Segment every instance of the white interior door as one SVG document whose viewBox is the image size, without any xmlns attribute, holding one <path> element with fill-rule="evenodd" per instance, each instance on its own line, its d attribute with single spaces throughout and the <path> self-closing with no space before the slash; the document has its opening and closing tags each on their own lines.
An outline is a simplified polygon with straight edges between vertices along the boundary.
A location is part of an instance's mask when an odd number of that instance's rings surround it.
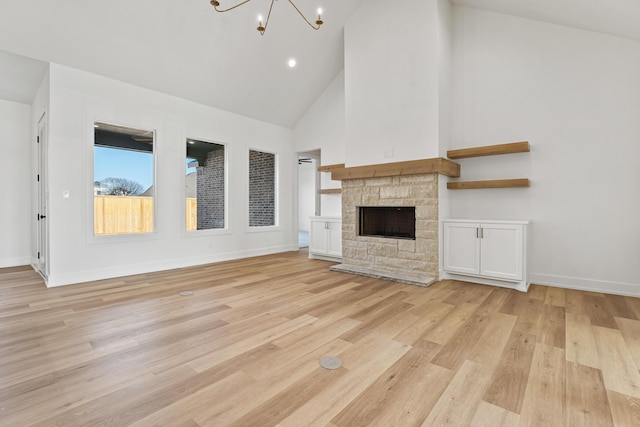
<svg viewBox="0 0 640 427">
<path fill-rule="evenodd" d="M 48 207 L 47 165 L 47 150 L 48 146 L 47 135 L 46 116 L 43 116 L 38 124 L 37 149 L 38 154 L 37 167 L 37 197 L 38 203 L 36 217 L 37 224 L 36 228 L 37 232 L 36 246 L 37 268 L 40 273 L 46 278 L 48 274 L 48 221 L 47 217 Z"/>
</svg>

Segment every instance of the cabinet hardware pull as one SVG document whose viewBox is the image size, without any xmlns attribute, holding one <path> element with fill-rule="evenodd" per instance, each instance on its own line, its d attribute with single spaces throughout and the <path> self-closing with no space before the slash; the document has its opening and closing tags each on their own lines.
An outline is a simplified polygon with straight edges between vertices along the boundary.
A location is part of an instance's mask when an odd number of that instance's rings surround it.
<svg viewBox="0 0 640 427">
<path fill-rule="evenodd" d="M 479 228 L 476 228 L 476 238 L 479 238 Z"/>
</svg>

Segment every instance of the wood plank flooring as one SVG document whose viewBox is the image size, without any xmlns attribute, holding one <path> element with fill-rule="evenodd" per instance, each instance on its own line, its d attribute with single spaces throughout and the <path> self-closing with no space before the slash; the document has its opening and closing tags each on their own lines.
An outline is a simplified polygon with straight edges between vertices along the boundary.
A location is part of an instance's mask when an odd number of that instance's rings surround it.
<svg viewBox="0 0 640 427">
<path fill-rule="evenodd" d="M 425 288 L 328 271 L 329 262 L 307 259 L 306 252 L 300 251 L 56 288 L 46 289 L 40 277 L 28 267 L 0 269 L 0 426 L 322 426 L 339 427 L 372 426 L 640 426 L 640 299 L 533 285 L 527 294 L 507 289 L 446 280 Z M 331 372 L 318 366 L 320 357 L 340 356 L 344 366 Z M 179 296 L 186 289 L 194 292 L 192 296 Z"/>
</svg>

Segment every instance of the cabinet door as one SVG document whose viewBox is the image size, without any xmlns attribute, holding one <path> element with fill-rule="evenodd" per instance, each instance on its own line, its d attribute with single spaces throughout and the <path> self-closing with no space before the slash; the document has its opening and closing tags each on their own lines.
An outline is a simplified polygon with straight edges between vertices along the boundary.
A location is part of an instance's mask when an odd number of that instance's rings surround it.
<svg viewBox="0 0 640 427">
<path fill-rule="evenodd" d="M 327 231 L 325 227 L 326 222 L 317 220 L 311 220 L 310 225 L 310 230 L 309 251 L 315 253 L 319 253 L 326 254 L 328 249 L 327 235 Z"/>
<path fill-rule="evenodd" d="M 448 272 L 466 274 L 478 274 L 480 270 L 480 253 L 479 224 L 469 223 L 464 223 L 444 222 L 443 259 L 443 269 Z"/>
<path fill-rule="evenodd" d="M 480 273 L 485 276 L 508 280 L 519 281 L 523 279 L 523 225 L 499 224 L 482 224 L 481 243 L 481 266 Z"/>
<path fill-rule="evenodd" d="M 328 254 L 334 256 L 342 257 L 342 223 L 338 222 L 327 222 L 329 229 L 327 230 L 328 236 Z"/>
</svg>

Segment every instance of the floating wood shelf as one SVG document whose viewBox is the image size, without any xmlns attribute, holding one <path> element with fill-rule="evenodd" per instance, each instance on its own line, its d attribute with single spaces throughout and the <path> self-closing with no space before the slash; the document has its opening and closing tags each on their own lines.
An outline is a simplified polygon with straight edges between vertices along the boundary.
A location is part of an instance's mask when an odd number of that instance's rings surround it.
<svg viewBox="0 0 640 427">
<path fill-rule="evenodd" d="M 466 189 L 476 189 L 501 188 L 530 187 L 530 180 L 526 177 L 521 179 L 513 179 L 491 180 L 477 181 L 455 182 L 447 182 L 447 189 L 455 190 Z"/>
<path fill-rule="evenodd" d="M 378 177 L 385 177 L 400 176 L 422 174 L 437 173 L 451 177 L 460 177 L 460 165 L 447 159 L 441 158 L 434 158 L 432 159 L 426 159 L 400 162 L 370 165 L 365 166 L 336 168 L 330 171 L 332 172 L 331 180 L 360 179 Z"/>
<path fill-rule="evenodd" d="M 461 149 L 447 151 L 447 158 L 456 159 L 476 157 L 497 155 L 517 153 L 526 152 L 530 151 L 529 141 L 521 141 L 523 142 L 518 142 L 503 144 L 488 146 L 476 147 Z"/>
<path fill-rule="evenodd" d="M 334 170 L 339 169 L 343 169 L 345 168 L 345 164 L 333 164 L 331 165 L 326 165 L 320 166 L 317 168 L 318 172 L 331 172 Z"/>
<path fill-rule="evenodd" d="M 340 194 L 342 190 L 341 188 L 334 188 L 330 189 L 321 189 L 317 191 L 319 195 L 320 194 Z"/>
</svg>

